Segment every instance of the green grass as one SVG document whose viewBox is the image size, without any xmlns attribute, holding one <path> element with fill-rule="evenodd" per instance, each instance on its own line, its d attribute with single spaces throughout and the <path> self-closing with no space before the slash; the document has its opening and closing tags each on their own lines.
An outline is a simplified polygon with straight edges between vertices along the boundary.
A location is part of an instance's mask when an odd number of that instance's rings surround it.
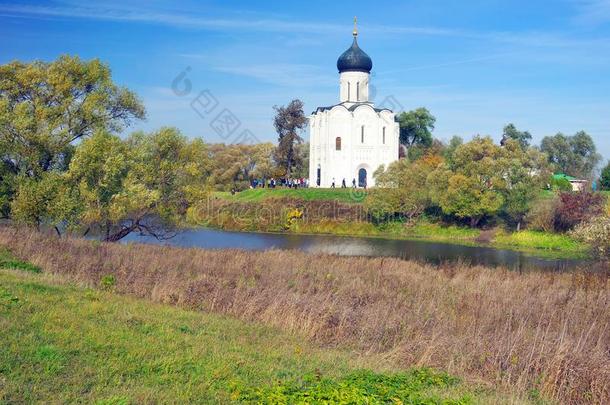
<svg viewBox="0 0 610 405">
<path fill-rule="evenodd" d="M 228 192 L 215 192 L 214 195 L 218 197 L 233 201 L 248 202 L 255 202 L 262 201 L 269 198 L 282 198 L 282 197 L 302 199 L 308 201 L 312 201 L 316 200 L 323 201 L 330 201 L 334 200 L 347 203 L 361 203 L 366 195 L 362 189 L 355 189 L 348 188 L 344 189 L 340 188 L 331 189 L 321 188 L 303 188 L 297 189 L 277 188 L 273 189 L 265 188 L 258 188 L 254 189 L 248 189 L 232 195 Z"/>
<path fill-rule="evenodd" d="M 316 348 L 299 338 L 274 329 L 215 315 L 189 311 L 101 291 L 62 285 L 48 275 L 5 269 L 0 272 L 0 404 L 43 402 L 63 403 L 76 402 L 107 404 L 150 403 L 222 403 L 233 402 L 282 403 L 338 401 L 345 403 L 388 403 L 397 399 L 414 404 L 459 404 L 496 401 L 501 397 L 486 390 L 474 390 L 443 373 L 422 369 L 391 373 L 362 369 L 368 365 L 377 368 L 383 359 L 358 356 L 346 350 Z"/>
<path fill-rule="evenodd" d="M 539 250 L 551 252 L 558 252 L 573 257 L 587 257 L 589 250 L 588 246 L 564 234 L 556 234 L 537 231 L 524 230 L 519 232 L 507 233 L 501 232 L 495 235 L 493 244 L 500 247 L 505 246 L 513 248 L 519 248 L 531 250 Z"/>
<path fill-rule="evenodd" d="M 17 259 L 7 250 L 1 247 L 0 248 L 0 269 L 13 269 L 27 271 L 35 273 L 40 273 L 41 269 L 38 267 L 26 262 L 21 261 Z"/>
</svg>

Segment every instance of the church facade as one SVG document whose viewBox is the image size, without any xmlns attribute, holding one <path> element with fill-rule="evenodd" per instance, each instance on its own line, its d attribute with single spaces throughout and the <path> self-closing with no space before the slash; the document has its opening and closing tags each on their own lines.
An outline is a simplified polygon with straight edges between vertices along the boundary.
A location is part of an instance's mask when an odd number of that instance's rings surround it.
<svg viewBox="0 0 610 405">
<path fill-rule="evenodd" d="M 347 186 L 369 187 L 374 186 L 373 172 L 383 165 L 387 166 L 399 158 L 399 126 L 395 119 L 395 113 L 388 109 L 375 107 L 369 99 L 370 72 L 372 68 L 372 59 L 359 48 L 357 41 L 358 30 L 354 27 L 352 46 L 337 59 L 337 68 L 339 72 L 339 103 L 328 107 L 319 107 L 309 116 L 310 148 L 309 180 L 312 187 L 331 187 L 333 183 L 339 188 L 344 181 Z"/>
</svg>

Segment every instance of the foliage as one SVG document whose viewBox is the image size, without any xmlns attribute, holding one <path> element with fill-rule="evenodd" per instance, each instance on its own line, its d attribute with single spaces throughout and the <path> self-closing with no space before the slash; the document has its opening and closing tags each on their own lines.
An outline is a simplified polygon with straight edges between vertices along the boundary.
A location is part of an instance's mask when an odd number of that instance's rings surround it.
<svg viewBox="0 0 610 405">
<path fill-rule="evenodd" d="M 532 148 L 522 149 L 516 141 L 510 139 L 506 141 L 503 147 L 494 144 L 491 138 L 477 136 L 471 141 L 456 147 L 449 163 L 439 167 L 429 175 L 427 184 L 433 201 L 440 206 L 445 214 L 453 215 L 459 218 L 468 218 L 472 227 L 477 225 L 482 218 L 504 212 L 518 227 L 528 210 L 532 201 L 549 173 L 542 154 Z"/>
<path fill-rule="evenodd" d="M 23 176 L 18 182 L 18 187 L 11 204 L 12 219 L 16 222 L 39 227 L 43 225 L 55 227 L 59 233 L 59 227 L 73 225 L 78 214 L 79 197 L 74 189 L 70 186 L 65 175 L 54 171 L 43 173 L 36 179 Z"/>
<path fill-rule="evenodd" d="M 497 163 L 503 183 L 502 193 L 504 201 L 503 211 L 516 226 L 519 231 L 521 223 L 528 212 L 539 191 L 546 183 L 551 174 L 544 155 L 534 148 L 529 148 L 523 144 L 508 138 L 504 143 L 501 153 Z"/>
<path fill-rule="evenodd" d="M 268 179 L 280 175 L 271 158 L 275 149 L 271 143 L 263 143 L 254 145 L 242 144 L 225 145 L 223 144 L 214 144 L 209 146 L 209 155 L 208 159 L 210 167 L 210 182 L 219 190 L 229 191 L 230 189 L 243 190 L 247 189 L 253 179 Z"/>
<path fill-rule="evenodd" d="M 541 144 L 541 151 L 548 155 L 549 162 L 555 165 L 557 171 L 576 177 L 588 179 L 601 159 L 601 156 L 597 153 L 595 144 L 592 138 L 583 131 L 581 131 L 572 136 L 567 136 L 561 133 L 554 136 L 548 136 L 542 139 Z"/>
<path fill-rule="evenodd" d="M 286 106 L 273 106 L 276 113 L 274 120 L 274 126 L 278 135 L 278 145 L 275 151 L 275 158 L 277 163 L 285 169 L 286 176 L 291 177 L 293 167 L 303 163 L 298 161 L 300 157 L 297 153 L 296 147 L 303 142 L 299 132 L 305 128 L 307 121 L 303 111 L 303 102 L 298 99 L 294 99 Z"/>
<path fill-rule="evenodd" d="M 400 131 L 399 139 L 401 144 L 405 145 L 408 147 L 416 145 L 426 147 L 431 146 L 433 141 L 432 132 L 436 119 L 427 109 L 422 107 L 415 110 L 400 113 L 397 118 L 399 123 Z"/>
<path fill-rule="evenodd" d="M 298 178 L 309 178 L 309 156 L 310 142 L 302 142 L 304 143 L 297 144 L 295 148 L 295 154 L 296 156 L 295 161 L 295 165 L 291 173 L 293 177 Z"/>
<path fill-rule="evenodd" d="M 554 224 L 555 229 L 561 231 L 567 231 L 572 229 L 579 224 L 599 215 L 603 212 L 605 200 L 602 194 L 590 192 L 563 192 L 559 194 L 559 200 L 556 212 Z"/>
<path fill-rule="evenodd" d="M 293 225 L 297 223 L 297 221 L 301 220 L 303 216 L 303 211 L 298 208 L 295 208 L 290 210 L 286 213 L 286 217 L 284 227 L 285 230 L 289 230 Z"/>
<path fill-rule="evenodd" d="M 526 221 L 529 228 L 536 231 L 553 232 L 555 231 L 555 220 L 558 203 L 558 198 L 540 198 L 535 200 L 530 211 L 526 214 Z"/>
<path fill-rule="evenodd" d="M 459 218 L 470 218 L 470 222 L 473 227 L 486 215 L 492 215 L 498 212 L 504 202 L 503 197 L 499 191 L 502 180 L 499 174 L 496 163 L 500 155 L 500 148 L 493 144 L 491 138 L 475 137 L 472 141 L 458 147 L 453 156 L 453 167 L 441 166 L 429 175 L 428 184 L 433 202 L 439 205 L 446 214 L 454 215 Z"/>
<path fill-rule="evenodd" d="M 322 403 L 365 404 L 406 403 L 413 404 L 451 404 L 458 405 L 471 403 L 471 399 L 467 396 L 457 399 L 442 399 L 437 396 L 432 396 L 424 391 L 433 387 L 446 388 L 456 384 L 457 380 L 442 373 L 438 373 L 425 369 L 390 375 L 379 374 L 364 370 L 352 373 L 340 379 L 325 378 L 319 375 L 308 375 L 298 381 L 282 381 L 272 386 L 258 388 L 241 393 L 239 400 L 264 404 Z"/>
<path fill-rule="evenodd" d="M 593 217 L 585 222 L 581 223 L 572 231 L 572 235 L 577 238 L 592 246 L 595 254 L 600 258 L 610 260 L 610 216 L 606 215 L 603 216 Z"/>
<path fill-rule="evenodd" d="M 206 149 L 200 141 L 189 142 L 176 129 L 164 128 L 152 134 L 135 133 L 125 141 L 107 132 L 99 131 L 79 145 L 66 173 L 45 172 L 39 180 L 27 179 L 21 182 L 12 205 L 14 221 L 38 226 L 42 224 L 53 226 L 60 232 L 60 228 L 95 230 L 100 232 L 105 241 L 118 241 L 135 230 L 161 238 L 172 235 L 172 229 L 182 220 L 188 208 L 203 200 L 207 196 L 205 161 Z"/>
<path fill-rule="evenodd" d="M 365 206 L 374 219 L 381 219 L 398 214 L 410 220 L 419 215 L 430 205 L 430 197 L 426 185 L 428 175 L 442 163 L 442 159 L 434 155 L 429 155 L 414 162 L 404 159 L 394 162 L 384 171 L 377 172 L 375 177 L 378 188 L 372 189 L 365 201 Z"/>
<path fill-rule="evenodd" d="M 564 177 L 557 177 L 553 176 L 552 178 L 551 176 L 551 189 L 553 190 L 566 191 L 571 191 L 573 190 L 572 185 L 568 179 Z"/>
<path fill-rule="evenodd" d="M 109 67 L 98 60 L 83 61 L 77 57 L 62 56 L 54 62 L 35 61 L 31 63 L 13 62 L 0 66 L 0 216 L 9 216 L 11 203 L 19 192 L 22 200 L 16 204 L 24 204 L 24 187 L 35 187 L 40 191 L 48 190 L 49 183 L 55 181 L 48 178 L 46 172 L 63 172 L 67 169 L 75 149 L 74 143 L 78 140 L 89 137 L 96 131 L 119 131 L 135 120 L 145 118 L 144 107 L 134 93 L 113 83 Z M 38 222 L 37 215 L 28 217 L 29 222 Z M 43 182 L 39 185 L 32 184 L 31 179 Z M 27 199 L 32 204 L 34 196 L 30 194 Z M 48 197 L 35 197 L 43 200 Z"/>
<path fill-rule="evenodd" d="M 65 55 L 53 62 L 36 61 L 31 63 L 13 62 L 0 66 L 0 144 L 2 148 L 2 160 L 11 165 L 14 171 L 36 176 L 42 172 L 55 168 L 67 167 L 70 152 L 69 145 L 76 140 L 91 135 L 97 130 L 118 131 L 135 119 L 145 118 L 144 108 L 134 93 L 113 83 L 109 67 L 98 60 L 84 61 L 78 58 Z"/>
<path fill-rule="evenodd" d="M 451 138 L 449 142 L 445 148 L 443 152 L 443 157 L 448 164 L 451 168 L 453 164 L 453 158 L 454 154 L 458 147 L 462 145 L 464 142 L 462 138 L 456 135 Z"/>
<path fill-rule="evenodd" d="M 525 150 L 529 147 L 531 142 L 532 136 L 528 131 L 518 131 L 514 124 L 510 123 L 504 127 L 503 132 L 501 144 L 504 146 L 508 140 L 512 140 L 517 141 L 521 148 Z"/>
<path fill-rule="evenodd" d="M 610 190 L 610 160 L 607 165 L 602 169 L 599 181 L 599 185 L 602 190 Z"/>
<path fill-rule="evenodd" d="M 550 176 L 550 172 L 545 156 L 533 148 L 523 148 L 516 140 L 506 139 L 502 147 L 497 145 L 488 137 L 477 137 L 465 144 L 456 136 L 448 148 L 433 154 L 431 148 L 424 157 L 413 162 L 405 159 L 394 163 L 386 170 L 380 170 L 375 173 L 378 189 L 371 191 L 366 203 L 369 210 L 375 219 L 385 218 L 397 212 L 411 219 L 419 215 L 426 209 L 438 205 L 445 214 L 468 219 L 474 228 L 482 218 L 502 213 L 519 228 L 533 201 L 542 187 Z M 439 153 L 444 153 L 448 160 L 443 160 Z"/>
<path fill-rule="evenodd" d="M 116 284 L 116 279 L 113 275 L 109 274 L 110 275 L 105 275 L 101 278 L 100 283 L 100 288 L 104 290 L 112 290 Z"/>
</svg>

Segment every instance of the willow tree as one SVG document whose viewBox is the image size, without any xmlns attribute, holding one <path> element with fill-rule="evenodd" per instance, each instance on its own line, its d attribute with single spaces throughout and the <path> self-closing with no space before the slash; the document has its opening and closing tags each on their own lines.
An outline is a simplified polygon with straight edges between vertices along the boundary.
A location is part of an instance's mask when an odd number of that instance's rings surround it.
<svg viewBox="0 0 610 405">
<path fill-rule="evenodd" d="M 36 61 L 29 63 L 16 61 L 0 66 L 0 185 L 3 194 L 0 198 L 1 209 L 6 212 L 10 202 L 19 185 L 14 177 L 41 179 L 44 173 L 50 171 L 66 171 L 73 153 L 76 141 L 90 136 L 97 131 L 117 132 L 129 125 L 134 120 L 145 118 L 145 109 L 135 93 L 115 84 L 112 79 L 110 68 L 98 60 L 84 61 L 77 57 L 62 56 L 53 62 Z"/>
<path fill-rule="evenodd" d="M 185 218 L 188 209 L 205 200 L 207 196 L 207 149 L 201 140 L 189 141 L 174 128 L 164 128 L 153 133 L 135 133 L 126 140 L 104 131 L 99 131 L 85 140 L 77 147 L 67 172 L 45 172 L 40 180 L 30 179 L 21 183 L 12 205 L 15 220 L 26 224 L 55 226 L 58 232 L 65 229 L 87 233 L 91 231 L 106 241 L 118 241 L 133 232 L 138 232 L 156 237 L 160 239 L 170 237 Z"/>
</svg>

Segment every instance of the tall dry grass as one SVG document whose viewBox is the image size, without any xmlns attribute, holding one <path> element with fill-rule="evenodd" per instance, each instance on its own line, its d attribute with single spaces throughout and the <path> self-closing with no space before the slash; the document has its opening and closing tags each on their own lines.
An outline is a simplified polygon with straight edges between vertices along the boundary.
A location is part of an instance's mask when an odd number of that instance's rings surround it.
<svg viewBox="0 0 610 405">
<path fill-rule="evenodd" d="M 507 270 L 457 265 L 432 266 L 385 258 L 350 258 L 325 255 L 310 255 L 293 251 L 247 252 L 236 250 L 211 251 L 147 245 L 118 245 L 71 239 L 61 239 L 26 230 L 0 227 L 0 244 L 9 247 L 14 254 L 39 266 L 47 272 L 59 274 L 70 280 L 98 286 L 102 277 L 111 274 L 116 278 L 116 291 L 162 302 L 231 315 L 276 326 L 299 333 L 324 344 L 348 346 L 366 352 L 380 353 L 403 366 L 422 365 L 442 368 L 457 375 L 503 385 L 525 392 L 535 390 L 562 403 L 610 403 L 610 285 L 608 273 L 540 273 L 518 274 Z"/>
</svg>

